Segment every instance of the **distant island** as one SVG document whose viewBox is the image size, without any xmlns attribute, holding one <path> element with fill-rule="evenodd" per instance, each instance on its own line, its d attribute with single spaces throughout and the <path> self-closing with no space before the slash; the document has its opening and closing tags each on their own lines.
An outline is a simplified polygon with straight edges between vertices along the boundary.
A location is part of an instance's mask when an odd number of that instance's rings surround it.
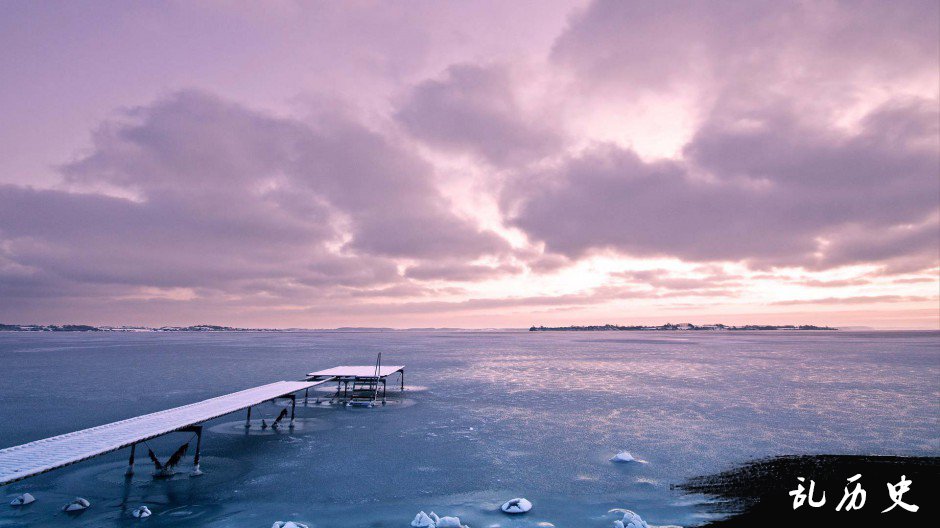
<svg viewBox="0 0 940 528">
<path fill-rule="evenodd" d="M 278 330 L 246 328 L 239 328 L 224 326 L 203 324 L 182 327 L 178 326 L 149 327 L 137 326 L 95 326 L 80 324 L 48 325 L 28 324 L 29 325 L 6 324 L 0 323 L 0 331 L 47 332 L 103 332 L 107 331 L 114 332 L 230 332 L 234 331 L 249 332 L 274 331 Z"/>
<path fill-rule="evenodd" d="M 666 323 L 658 326 L 624 326 L 608 324 L 604 325 L 558 327 L 533 326 L 528 331 L 681 331 L 732 331 L 773 330 L 822 330 L 833 331 L 838 329 L 826 326 L 804 325 L 752 325 L 734 326 L 721 324 L 695 325 L 689 323 L 679 324 Z"/>
<path fill-rule="evenodd" d="M 313 331 L 334 332 L 338 333 L 347 332 L 371 332 L 398 331 L 398 329 L 383 327 L 349 327 L 327 328 L 285 328 L 281 329 L 261 328 L 246 328 L 207 324 L 184 326 L 163 326 L 159 327 L 137 326 L 97 326 L 82 324 L 43 325 L 39 324 L 8 324 L 0 323 L 0 332 L 6 331 L 13 332 L 294 332 Z M 458 331 L 462 329 L 448 328 L 415 328 L 410 330 L 449 330 Z"/>
</svg>

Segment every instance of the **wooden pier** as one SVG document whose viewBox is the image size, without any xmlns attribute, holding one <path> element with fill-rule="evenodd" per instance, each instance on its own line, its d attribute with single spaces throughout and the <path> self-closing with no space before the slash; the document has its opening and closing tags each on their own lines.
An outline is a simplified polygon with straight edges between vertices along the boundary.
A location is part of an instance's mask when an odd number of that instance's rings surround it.
<svg viewBox="0 0 940 528">
<path fill-rule="evenodd" d="M 247 409 L 246 429 L 251 427 L 251 407 L 262 403 L 282 398 L 291 399 L 289 428 L 294 425 L 297 392 L 304 391 L 306 396 L 310 388 L 337 380 L 336 402 L 370 406 L 378 400 L 381 385 L 381 401 L 385 401 L 386 377 L 399 372 L 401 379 L 401 387 L 404 391 L 404 366 L 380 366 L 380 358 L 375 366 L 341 366 L 309 373 L 304 381 L 280 381 L 153 413 L 35 441 L 0 450 L 0 486 L 60 468 L 124 448 L 130 447 L 127 475 L 133 475 L 137 445 L 157 437 L 176 432 L 192 433 L 196 440 L 193 475 L 201 474 L 199 462 L 202 441 L 203 423 L 228 414 Z M 174 454 L 175 459 L 167 469 L 171 469 L 188 449 L 188 442 Z M 272 425 L 275 429 L 288 412 L 285 408 Z M 159 470 L 162 465 L 150 451 L 149 455 Z M 344 395 L 340 398 L 340 386 Z"/>
</svg>

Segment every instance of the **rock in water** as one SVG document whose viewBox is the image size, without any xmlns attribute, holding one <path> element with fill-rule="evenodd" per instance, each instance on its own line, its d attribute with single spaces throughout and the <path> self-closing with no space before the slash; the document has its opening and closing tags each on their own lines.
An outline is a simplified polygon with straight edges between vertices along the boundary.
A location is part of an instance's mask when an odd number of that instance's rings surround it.
<svg viewBox="0 0 940 528">
<path fill-rule="evenodd" d="M 132 516 L 136 518 L 146 518 L 152 515 L 152 513 L 146 505 L 143 505 L 132 511 Z"/>
<path fill-rule="evenodd" d="M 501 510 L 506 513 L 516 514 L 519 513 L 524 513 L 530 511 L 532 507 L 532 503 L 528 500 L 524 498 L 515 498 L 508 501 L 501 506 Z"/>
<path fill-rule="evenodd" d="M 414 528 L 435 528 L 435 521 L 428 515 L 424 511 L 420 511 L 411 523 L 410 526 Z"/>
<path fill-rule="evenodd" d="M 35 501 L 35 497 L 31 494 L 27 492 L 22 494 L 11 501 L 10 505 L 15 507 L 22 506 L 29 504 Z"/>
<path fill-rule="evenodd" d="M 635 512 L 628 510 L 624 511 L 624 516 L 622 520 L 622 525 L 626 528 L 649 528 L 648 524 L 637 514 Z"/>
<path fill-rule="evenodd" d="M 87 509 L 90 505 L 89 501 L 80 497 L 78 497 L 72 501 L 64 506 L 62 510 L 66 512 L 72 512 L 81 511 Z"/>
<path fill-rule="evenodd" d="M 623 463 L 636 462 L 637 460 L 633 457 L 631 453 L 627 451 L 622 451 L 610 459 L 610 461 L 619 463 Z"/>
<path fill-rule="evenodd" d="M 440 518 L 436 523 L 436 528 L 463 528 L 459 518 L 455 517 L 446 516 Z"/>
<path fill-rule="evenodd" d="M 272 526 L 272 528 L 308 528 L 308 526 L 304 524 L 292 521 L 276 521 Z"/>
</svg>

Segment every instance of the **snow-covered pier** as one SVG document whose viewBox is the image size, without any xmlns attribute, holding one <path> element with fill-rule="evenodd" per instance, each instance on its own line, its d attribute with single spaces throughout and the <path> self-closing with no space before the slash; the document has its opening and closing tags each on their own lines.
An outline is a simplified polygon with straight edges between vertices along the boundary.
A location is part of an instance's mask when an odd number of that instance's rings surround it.
<svg viewBox="0 0 940 528">
<path fill-rule="evenodd" d="M 371 405 L 379 396 L 378 386 L 382 386 L 381 397 L 384 401 L 386 378 L 391 374 L 400 373 L 404 390 L 404 366 L 385 367 L 377 364 L 373 366 L 343 366 L 307 374 L 305 381 L 280 381 L 153 413 L 39 440 L 0 450 L 0 486 L 70 465 L 101 455 L 130 447 L 127 475 L 133 474 L 136 449 L 137 444 L 174 432 L 195 433 L 196 443 L 193 473 L 198 475 L 203 423 L 228 414 L 247 409 L 246 428 L 250 427 L 251 407 L 280 398 L 291 399 L 290 424 L 294 421 L 297 393 L 333 381 L 338 381 L 337 396 L 340 386 L 345 387 L 345 403 Z M 188 447 L 188 442 L 180 451 L 172 465 L 176 463 Z M 285 408 L 273 425 L 288 416 Z M 354 387 L 350 392 L 349 383 Z"/>
</svg>

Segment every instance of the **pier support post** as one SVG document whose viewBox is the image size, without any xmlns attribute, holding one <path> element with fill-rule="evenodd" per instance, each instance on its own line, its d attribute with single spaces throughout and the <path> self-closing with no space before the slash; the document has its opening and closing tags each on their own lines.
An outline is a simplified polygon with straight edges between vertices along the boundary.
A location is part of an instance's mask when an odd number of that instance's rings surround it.
<svg viewBox="0 0 940 528">
<path fill-rule="evenodd" d="M 309 389 L 305 389 L 304 404 L 305 408 L 307 406 L 308 400 L 308 393 Z"/>
<path fill-rule="evenodd" d="M 294 429 L 295 410 L 296 404 L 296 398 L 294 394 L 290 394 L 291 404 L 291 413 L 289 425 L 289 429 Z"/>
<path fill-rule="evenodd" d="M 201 435 L 202 435 L 203 428 L 200 424 L 200 426 L 195 426 L 194 429 L 197 436 L 197 441 L 195 453 L 194 458 L 194 467 L 191 476 L 201 476 L 203 473 L 200 468 Z"/>
<path fill-rule="evenodd" d="M 251 408 L 250 405 L 247 409 L 247 416 L 245 424 L 245 426 L 243 426 L 247 429 L 251 427 L 250 420 L 251 422 Z"/>
<path fill-rule="evenodd" d="M 387 380 L 383 377 L 381 380 L 383 388 L 382 391 L 382 402 L 384 406 L 386 403 L 386 396 Z"/>
<path fill-rule="evenodd" d="M 404 372 L 403 368 L 400 372 L 401 386 L 401 391 L 404 391 Z"/>
<path fill-rule="evenodd" d="M 136 448 L 136 443 L 131 445 L 131 449 L 128 463 L 128 467 L 125 473 L 125 477 L 132 477 L 134 474 L 135 452 Z"/>
</svg>

